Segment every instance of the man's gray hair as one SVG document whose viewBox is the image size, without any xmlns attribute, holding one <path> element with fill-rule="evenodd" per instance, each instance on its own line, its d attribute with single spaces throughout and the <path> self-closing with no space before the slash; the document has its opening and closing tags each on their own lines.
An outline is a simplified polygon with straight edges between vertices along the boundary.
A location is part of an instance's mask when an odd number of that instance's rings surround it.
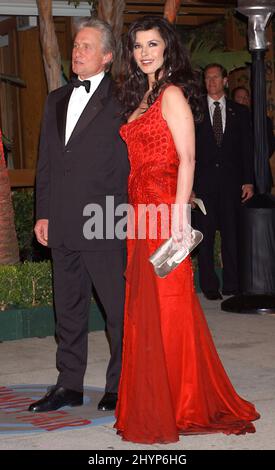
<svg viewBox="0 0 275 470">
<path fill-rule="evenodd" d="M 111 52 L 112 54 L 112 61 L 106 66 L 108 70 L 115 58 L 116 46 L 116 42 L 112 30 L 111 26 L 106 22 L 97 18 L 91 17 L 84 17 L 77 20 L 74 25 L 75 33 L 76 35 L 82 28 L 92 28 L 96 29 L 101 32 L 102 38 L 102 49 L 104 54 Z"/>
</svg>

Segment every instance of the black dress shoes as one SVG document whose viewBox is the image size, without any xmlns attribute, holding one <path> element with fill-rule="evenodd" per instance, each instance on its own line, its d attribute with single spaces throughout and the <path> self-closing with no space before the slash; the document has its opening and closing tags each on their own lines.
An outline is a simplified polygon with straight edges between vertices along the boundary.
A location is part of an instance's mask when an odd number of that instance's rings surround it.
<svg viewBox="0 0 275 470">
<path fill-rule="evenodd" d="M 204 296 L 209 300 L 222 300 L 223 298 L 219 291 L 206 291 L 208 292 L 203 292 Z"/>
<path fill-rule="evenodd" d="M 29 406 L 28 410 L 32 412 L 45 412 L 57 410 L 65 406 L 79 406 L 83 405 L 83 393 L 56 386 L 51 389 L 43 398 L 38 401 L 33 403 Z"/>
<path fill-rule="evenodd" d="M 117 393 L 114 393 L 106 392 L 101 400 L 98 404 L 98 410 L 106 411 L 110 411 L 115 410 L 118 397 Z"/>
</svg>

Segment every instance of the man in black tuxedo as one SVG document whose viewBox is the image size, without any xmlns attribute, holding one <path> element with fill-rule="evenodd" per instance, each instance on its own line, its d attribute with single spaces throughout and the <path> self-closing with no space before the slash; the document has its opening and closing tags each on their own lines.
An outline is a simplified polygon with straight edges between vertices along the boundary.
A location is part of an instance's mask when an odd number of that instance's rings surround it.
<svg viewBox="0 0 275 470">
<path fill-rule="evenodd" d="M 195 225 L 204 234 L 204 239 L 199 248 L 198 255 L 200 286 L 207 299 L 214 300 L 222 298 L 219 288 L 219 280 L 214 268 L 214 243 L 216 230 L 220 230 L 221 238 L 221 250 L 223 266 L 223 284 L 222 291 L 224 295 L 234 295 L 239 291 L 238 268 L 238 245 L 237 241 L 238 223 L 238 214 L 241 202 L 247 201 L 253 194 L 253 184 L 254 180 L 252 132 L 248 110 L 244 107 L 227 99 L 224 92 L 227 82 L 227 71 L 219 64 L 209 64 L 204 71 L 205 83 L 207 91 L 207 96 L 204 103 L 204 118 L 196 127 L 196 166 L 194 184 L 195 195 L 204 201 L 207 213 L 206 217 L 198 211 L 195 215 Z"/>
<path fill-rule="evenodd" d="M 106 195 L 113 206 L 113 213 L 120 204 L 127 202 L 128 161 L 126 147 L 119 134 L 121 122 L 118 104 L 114 96 L 112 81 L 106 72 L 112 63 L 115 45 L 111 29 L 107 24 L 97 19 L 85 18 L 79 22 L 74 42 L 72 57 L 72 70 L 78 77 L 72 82 L 50 93 L 47 99 L 41 135 L 39 159 L 36 184 L 37 200 L 35 233 L 39 242 L 52 250 L 54 280 L 54 297 L 57 322 L 57 368 L 59 372 L 57 383 L 43 398 L 29 407 L 29 411 L 38 412 L 56 410 L 64 406 L 78 406 L 83 404 L 83 383 L 87 362 L 88 318 L 91 299 L 91 288 L 93 283 L 105 310 L 107 319 L 107 328 L 111 343 L 111 356 L 107 371 L 105 394 L 97 407 L 102 410 L 115 409 L 121 365 L 124 299 L 125 240 L 118 236 L 110 234 L 110 226 L 116 220 L 106 205 Z M 102 215 L 95 223 L 104 221 L 103 236 L 92 237 L 93 224 L 87 226 L 88 217 L 96 213 L 97 208 Z M 95 233 L 100 234 L 102 227 L 96 227 Z"/>
</svg>

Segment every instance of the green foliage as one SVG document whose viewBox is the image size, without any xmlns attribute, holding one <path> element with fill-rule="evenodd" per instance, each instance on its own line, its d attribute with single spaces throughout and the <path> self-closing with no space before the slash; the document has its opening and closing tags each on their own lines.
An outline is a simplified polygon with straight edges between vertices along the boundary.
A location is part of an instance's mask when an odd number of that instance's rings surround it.
<svg viewBox="0 0 275 470">
<path fill-rule="evenodd" d="M 251 54 L 247 51 L 241 51 L 227 52 L 223 50 L 218 48 L 215 43 L 209 41 L 201 40 L 199 42 L 194 38 L 192 38 L 187 47 L 190 52 L 191 56 L 191 61 L 194 68 L 204 68 L 210 63 L 218 63 L 224 66 L 229 73 L 235 69 L 248 66 L 246 64 L 251 62 Z"/>
<path fill-rule="evenodd" d="M 12 198 L 15 215 L 15 226 L 17 234 L 18 241 L 20 254 L 20 259 L 30 259 L 32 252 L 33 231 L 34 223 L 34 196 L 32 190 L 17 190 L 12 193 Z"/>
<path fill-rule="evenodd" d="M 14 305 L 19 304 L 20 294 L 20 289 L 18 289 L 18 278 L 17 273 L 19 265 L 1 265 L 0 268 L 0 310 L 4 310 L 7 305 Z"/>
<path fill-rule="evenodd" d="M 222 267 L 221 250 L 221 240 L 220 233 L 221 232 L 217 231 L 215 236 L 214 251 L 214 264 L 217 268 L 221 268 Z M 194 271 L 196 271 L 198 268 L 197 253 L 198 249 L 197 248 L 194 252 L 194 254 L 192 257 L 192 263 Z"/>
<path fill-rule="evenodd" d="M 178 31 L 181 37 L 183 43 L 190 52 L 191 61 L 194 68 L 203 68 L 210 63 L 220 63 L 227 69 L 228 73 L 233 70 L 238 68 L 245 67 L 251 62 L 251 56 L 247 50 L 233 51 L 226 51 L 225 26 L 225 19 L 213 23 L 194 28 L 178 27 Z M 246 24 L 238 20 L 238 26 L 246 28 Z M 233 11 L 228 11 L 227 16 L 233 14 Z"/>
<path fill-rule="evenodd" d="M 3 310 L 11 306 L 22 307 L 30 307 L 52 305 L 52 274 L 51 263 L 48 261 L 37 263 L 27 262 L 16 265 L 6 265 L 0 266 L 0 310 Z"/>
<path fill-rule="evenodd" d="M 198 27 L 177 26 L 177 29 L 182 39 L 184 45 L 188 44 L 191 41 L 195 39 L 198 43 L 202 41 L 206 43 L 210 42 L 215 44 L 218 49 L 223 50 L 225 47 L 225 20 L 220 20 L 206 25 L 202 25 Z"/>
</svg>

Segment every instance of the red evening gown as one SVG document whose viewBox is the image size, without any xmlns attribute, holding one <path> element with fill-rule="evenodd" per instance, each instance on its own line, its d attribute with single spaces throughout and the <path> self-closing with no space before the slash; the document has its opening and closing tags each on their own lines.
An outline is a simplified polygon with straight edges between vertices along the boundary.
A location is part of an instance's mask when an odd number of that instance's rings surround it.
<svg viewBox="0 0 275 470">
<path fill-rule="evenodd" d="M 222 432 L 226 434 L 240 434 L 255 432 L 254 425 L 250 422 L 260 417 L 253 405 L 239 396 L 234 389 L 217 354 L 208 326 L 194 289 L 192 266 L 189 257 L 164 279 L 156 277 L 148 258 L 162 242 L 159 235 L 157 239 L 149 239 L 148 233 L 145 240 L 128 239 L 128 261 L 126 273 L 126 294 L 123 362 L 116 415 L 117 419 L 115 427 L 124 440 L 140 443 L 165 443 L 177 441 L 180 434 L 198 434 Z M 131 169 L 129 180 L 129 203 L 134 207 L 137 218 L 137 204 L 148 204 L 173 203 L 175 199 L 177 179 L 178 158 L 171 134 L 161 112 L 161 94 L 151 107 L 139 118 L 121 127 L 121 134 L 128 147 Z"/>
</svg>

